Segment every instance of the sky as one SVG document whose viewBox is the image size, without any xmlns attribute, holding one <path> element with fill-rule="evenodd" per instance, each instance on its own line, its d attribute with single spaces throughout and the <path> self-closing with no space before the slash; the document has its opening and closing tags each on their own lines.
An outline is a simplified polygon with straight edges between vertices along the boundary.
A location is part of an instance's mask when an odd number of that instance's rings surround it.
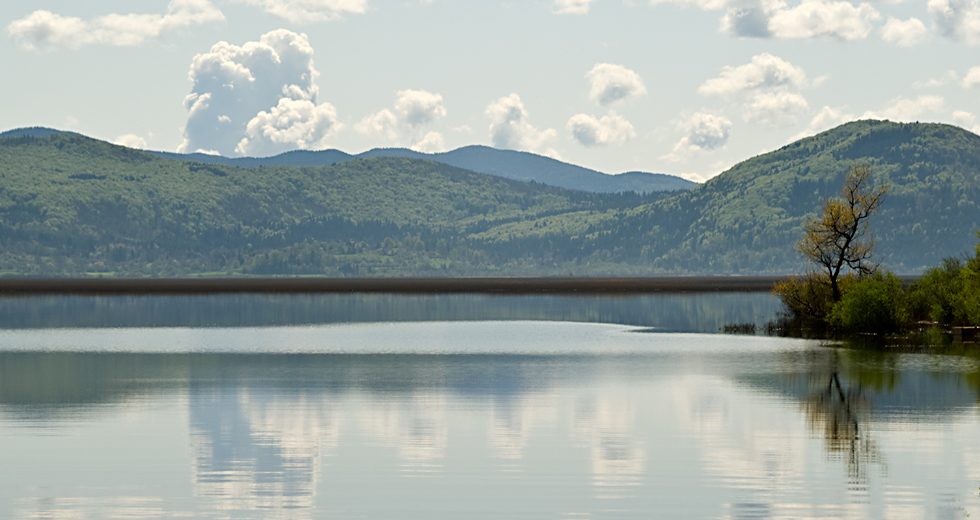
<svg viewBox="0 0 980 520">
<path fill-rule="evenodd" d="M 879 1 L 862 3 L 831 0 L 360 0 L 38 0 L 0 4 L 0 64 L 0 131 L 27 126 L 51 126 L 142 149 L 217 153 L 227 156 L 267 156 L 294 149 L 339 149 L 353 154 L 377 147 L 406 147 L 425 152 L 446 151 L 473 144 L 534 152 L 608 173 L 643 171 L 673 174 L 701 182 L 748 158 L 851 120 L 867 118 L 950 123 L 980 133 L 980 0 Z"/>
</svg>

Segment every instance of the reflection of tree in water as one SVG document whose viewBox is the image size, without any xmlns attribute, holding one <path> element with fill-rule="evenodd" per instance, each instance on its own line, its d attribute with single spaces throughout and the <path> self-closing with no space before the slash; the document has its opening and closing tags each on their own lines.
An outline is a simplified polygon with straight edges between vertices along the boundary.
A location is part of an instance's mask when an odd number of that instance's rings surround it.
<svg viewBox="0 0 980 520">
<path fill-rule="evenodd" d="M 846 463 L 849 477 L 864 482 L 869 464 L 882 463 L 879 450 L 867 427 L 873 411 L 871 403 L 866 394 L 866 388 L 892 389 L 897 381 L 897 372 L 877 369 L 869 370 L 851 356 L 841 356 L 836 350 L 825 355 L 817 355 L 808 359 L 805 372 L 810 392 L 802 401 L 801 405 L 806 415 L 811 431 L 822 436 L 831 457 L 841 459 Z"/>
</svg>

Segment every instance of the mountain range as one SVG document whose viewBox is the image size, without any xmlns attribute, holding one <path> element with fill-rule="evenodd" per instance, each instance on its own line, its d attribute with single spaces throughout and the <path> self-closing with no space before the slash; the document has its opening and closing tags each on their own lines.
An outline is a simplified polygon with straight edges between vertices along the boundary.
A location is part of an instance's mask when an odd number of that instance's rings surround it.
<svg viewBox="0 0 980 520">
<path fill-rule="evenodd" d="M 226 161 L 284 161 L 243 166 L 199 161 L 126 148 L 76 134 L 27 130 L 0 135 L 0 274 L 153 276 L 259 274 L 354 276 L 731 274 L 800 272 L 805 266 L 793 247 L 806 221 L 816 215 L 823 200 L 836 195 L 851 164 L 867 164 L 888 191 L 882 210 L 872 221 L 882 265 L 902 274 L 916 273 L 946 257 L 972 252 L 980 222 L 980 136 L 950 125 L 859 120 L 747 160 L 694 189 L 677 191 L 602 193 L 569 189 L 467 170 L 444 162 L 485 159 L 483 169 L 506 168 L 512 159 L 544 168 L 564 164 L 534 155 L 471 146 L 443 154 L 404 157 L 376 156 L 352 157 L 337 151 L 293 152 L 266 159 L 222 159 Z M 332 156 L 337 159 L 329 165 L 295 166 L 290 161 L 321 161 Z"/>
</svg>

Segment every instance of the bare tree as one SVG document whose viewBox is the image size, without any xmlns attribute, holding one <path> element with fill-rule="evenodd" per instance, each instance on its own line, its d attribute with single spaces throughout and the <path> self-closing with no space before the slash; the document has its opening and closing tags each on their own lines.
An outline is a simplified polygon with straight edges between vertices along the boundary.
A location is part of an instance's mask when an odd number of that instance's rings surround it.
<svg viewBox="0 0 980 520">
<path fill-rule="evenodd" d="M 796 249 L 805 256 L 807 260 L 817 265 L 818 270 L 828 276 L 834 303 L 840 301 L 842 297 L 838 279 L 845 269 L 855 272 L 860 276 L 873 274 L 880 265 L 871 260 L 876 241 L 869 229 L 869 219 L 878 209 L 887 190 L 887 186 L 873 187 L 871 166 L 866 165 L 853 165 L 846 178 L 841 197 L 827 200 L 823 204 L 822 215 L 806 224 L 804 237 L 798 243 Z"/>
</svg>

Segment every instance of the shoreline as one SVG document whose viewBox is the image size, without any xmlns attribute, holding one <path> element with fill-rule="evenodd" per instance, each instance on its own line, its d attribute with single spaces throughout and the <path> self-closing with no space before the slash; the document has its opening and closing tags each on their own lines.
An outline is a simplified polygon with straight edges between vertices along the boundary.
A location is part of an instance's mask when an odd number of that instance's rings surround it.
<svg viewBox="0 0 980 520">
<path fill-rule="evenodd" d="M 134 295 L 260 293 L 398 293 L 421 294 L 483 293 L 488 294 L 585 294 L 613 295 L 622 294 L 707 292 L 768 292 L 783 276 L 656 276 L 652 277 L 485 277 L 463 278 L 284 278 L 141 278 L 137 279 L 111 278 L 0 278 L 0 297 L 49 294 Z"/>
</svg>

